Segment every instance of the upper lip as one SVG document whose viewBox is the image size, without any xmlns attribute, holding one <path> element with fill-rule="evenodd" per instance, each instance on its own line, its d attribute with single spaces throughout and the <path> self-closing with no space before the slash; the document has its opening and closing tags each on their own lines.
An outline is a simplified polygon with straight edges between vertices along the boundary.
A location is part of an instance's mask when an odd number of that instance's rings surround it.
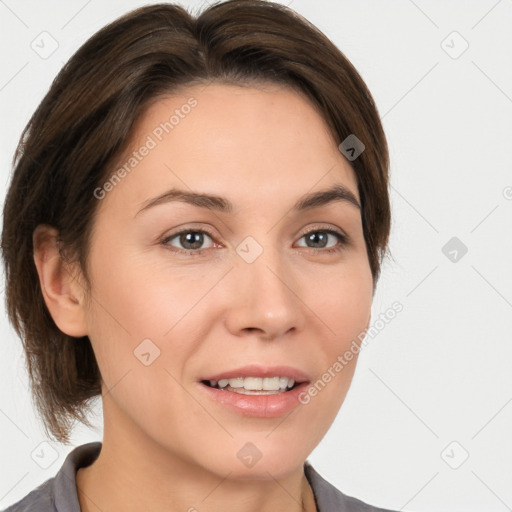
<svg viewBox="0 0 512 512">
<path fill-rule="evenodd" d="M 295 381 L 296 383 L 309 382 L 310 378 L 307 373 L 297 368 L 282 365 L 276 366 L 266 366 L 255 364 L 251 364 L 205 377 L 200 380 L 213 380 L 218 381 L 222 379 L 229 379 L 241 377 L 258 377 L 262 378 L 267 377 L 286 377 Z"/>
</svg>

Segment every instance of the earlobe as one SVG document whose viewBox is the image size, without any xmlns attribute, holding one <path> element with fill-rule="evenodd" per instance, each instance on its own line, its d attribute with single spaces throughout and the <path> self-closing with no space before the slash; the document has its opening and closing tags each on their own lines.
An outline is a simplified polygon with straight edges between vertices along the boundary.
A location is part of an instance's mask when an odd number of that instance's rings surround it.
<svg viewBox="0 0 512 512">
<path fill-rule="evenodd" d="M 47 307 L 55 323 L 60 330 L 69 336 L 78 337 L 86 336 L 88 332 L 85 314 L 84 301 L 85 292 L 83 286 L 78 282 L 76 266 L 72 267 L 61 258 L 58 246 L 58 231 L 53 227 L 46 225 L 38 225 L 33 234 L 34 260 L 38 275 L 42 294 Z"/>
</svg>

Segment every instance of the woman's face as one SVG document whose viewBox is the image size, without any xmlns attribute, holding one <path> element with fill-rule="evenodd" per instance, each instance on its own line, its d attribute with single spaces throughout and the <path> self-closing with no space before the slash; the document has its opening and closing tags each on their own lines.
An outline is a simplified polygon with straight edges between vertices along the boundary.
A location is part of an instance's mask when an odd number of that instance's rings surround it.
<svg viewBox="0 0 512 512">
<path fill-rule="evenodd" d="M 335 364 L 368 325 L 372 298 L 372 281 L 358 205 L 345 198 L 311 202 L 298 209 L 295 204 L 307 196 L 336 186 L 345 188 L 360 203 L 355 173 L 337 147 L 323 119 L 302 95 L 273 86 L 263 89 L 214 84 L 190 87 L 184 93 L 155 101 L 137 125 L 129 150 L 117 168 L 126 165 L 117 178 L 96 193 L 99 203 L 92 237 L 89 263 L 92 299 L 86 316 L 88 331 L 103 378 L 104 440 L 115 438 L 118 445 L 157 452 L 167 461 L 179 459 L 223 476 L 231 472 L 231 478 L 265 478 L 268 470 L 277 479 L 301 465 L 328 430 L 346 396 L 354 372 L 357 355 L 341 369 Z M 236 378 L 238 368 L 254 364 L 242 377 L 266 375 L 257 371 L 276 366 L 288 368 L 270 369 L 266 376 L 286 377 L 296 372 L 297 381 L 306 380 L 313 385 L 331 368 L 331 377 L 307 403 L 298 402 L 296 390 L 258 397 L 209 387 L 201 381 L 226 374 Z M 181 195 L 166 195 L 172 190 L 221 198 L 184 201 Z M 258 381 L 246 380 L 249 387 Z"/>
</svg>

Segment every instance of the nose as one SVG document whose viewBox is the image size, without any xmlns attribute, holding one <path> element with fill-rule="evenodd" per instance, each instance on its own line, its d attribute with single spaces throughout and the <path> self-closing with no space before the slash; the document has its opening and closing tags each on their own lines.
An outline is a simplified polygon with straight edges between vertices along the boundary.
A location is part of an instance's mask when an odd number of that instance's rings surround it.
<svg viewBox="0 0 512 512">
<path fill-rule="evenodd" d="M 227 308 L 227 327 L 232 334 L 238 336 L 254 335 L 255 331 L 260 339 L 275 339 L 293 331 L 301 331 L 307 315 L 307 309 L 300 296 L 301 292 L 297 271 L 284 262 L 282 256 L 276 251 L 265 250 L 263 254 L 251 263 L 237 256 L 235 267 L 230 274 L 231 283 L 229 304 Z"/>
</svg>

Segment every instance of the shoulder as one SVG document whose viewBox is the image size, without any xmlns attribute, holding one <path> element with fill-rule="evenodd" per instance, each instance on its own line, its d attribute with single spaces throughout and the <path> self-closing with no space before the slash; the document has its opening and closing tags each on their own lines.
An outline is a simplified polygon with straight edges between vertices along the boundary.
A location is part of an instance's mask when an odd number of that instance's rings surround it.
<svg viewBox="0 0 512 512">
<path fill-rule="evenodd" d="M 62 466 L 54 477 L 48 479 L 30 492 L 20 500 L 1 512 L 80 512 L 78 497 L 76 486 L 76 474 L 79 468 L 92 464 L 99 454 L 102 444 L 101 442 L 92 442 L 75 447 L 67 456 Z"/>
<path fill-rule="evenodd" d="M 33 490 L 23 498 L 6 509 L 2 512 L 31 512 L 35 510 L 43 512 L 55 512 L 56 510 L 53 497 L 54 495 L 53 488 L 54 478 L 50 478 Z"/>
<path fill-rule="evenodd" d="M 354 497 L 349 496 L 343 493 L 322 477 L 306 459 L 304 466 L 305 473 L 314 493 L 317 506 L 318 512 L 336 512 L 342 510 L 345 512 L 395 512 L 388 509 L 379 508 L 366 503 Z"/>
</svg>

